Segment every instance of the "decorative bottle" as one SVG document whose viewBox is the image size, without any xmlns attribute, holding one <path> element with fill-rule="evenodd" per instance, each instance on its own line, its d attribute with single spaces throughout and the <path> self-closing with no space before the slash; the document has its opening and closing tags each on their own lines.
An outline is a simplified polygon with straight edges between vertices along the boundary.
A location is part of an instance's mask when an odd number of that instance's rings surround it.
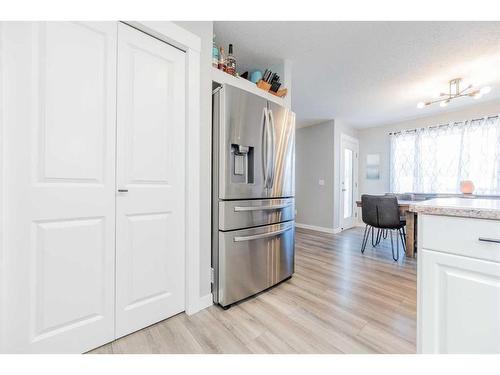
<svg viewBox="0 0 500 375">
<path fill-rule="evenodd" d="M 215 33 L 213 37 L 212 57 L 212 63 L 213 67 L 218 68 L 219 60 L 219 50 L 217 46 L 216 47 L 215 37 Z"/>
<path fill-rule="evenodd" d="M 233 54 L 233 45 L 231 44 L 229 44 L 229 49 L 228 54 L 226 58 L 226 68 L 225 68 L 227 73 L 232 75 L 236 75 L 236 60 Z"/>
<path fill-rule="evenodd" d="M 224 48 L 222 47 L 221 46 L 219 52 L 218 69 L 225 71 L 225 62 L 226 64 L 225 57 Z"/>
</svg>

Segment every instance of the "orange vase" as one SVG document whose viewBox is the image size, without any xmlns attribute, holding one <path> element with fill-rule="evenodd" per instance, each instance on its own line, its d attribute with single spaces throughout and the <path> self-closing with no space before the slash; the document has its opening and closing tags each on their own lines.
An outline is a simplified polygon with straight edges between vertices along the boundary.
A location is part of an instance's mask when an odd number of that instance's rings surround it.
<svg viewBox="0 0 500 375">
<path fill-rule="evenodd" d="M 472 181 L 468 180 L 464 180 L 460 182 L 460 191 L 464 194 L 472 194 L 475 188 L 475 187 Z"/>
</svg>

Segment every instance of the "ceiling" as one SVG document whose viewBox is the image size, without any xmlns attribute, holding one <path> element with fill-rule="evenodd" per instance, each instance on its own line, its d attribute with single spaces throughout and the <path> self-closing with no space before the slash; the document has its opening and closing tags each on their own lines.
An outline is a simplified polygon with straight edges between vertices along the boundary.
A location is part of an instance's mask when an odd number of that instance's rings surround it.
<svg viewBox="0 0 500 375">
<path fill-rule="evenodd" d="M 500 22 L 274 22 L 225 21 L 213 23 L 218 44 L 233 43 L 238 63 L 238 71 L 251 70 L 281 63 L 282 59 L 292 60 L 292 109 L 297 113 L 297 126 L 306 126 L 332 119 L 339 119 L 357 128 L 371 127 L 453 110 L 483 101 L 500 98 Z M 436 105 L 422 109 L 416 109 L 417 102 L 429 100 L 437 92 L 447 91 L 447 81 L 460 76 L 468 83 L 492 86 L 492 92 L 480 99 L 464 98 L 453 100 L 448 107 L 442 108 Z"/>
</svg>

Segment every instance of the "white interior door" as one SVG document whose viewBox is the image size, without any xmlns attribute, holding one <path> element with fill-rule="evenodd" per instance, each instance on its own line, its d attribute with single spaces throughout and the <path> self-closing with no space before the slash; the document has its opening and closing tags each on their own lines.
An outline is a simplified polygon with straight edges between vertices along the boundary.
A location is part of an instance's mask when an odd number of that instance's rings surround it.
<svg viewBox="0 0 500 375">
<path fill-rule="evenodd" d="M 185 53 L 144 33 L 123 24 L 119 24 L 118 39 L 117 180 L 117 187 L 116 310 L 116 333 L 119 337 L 183 311 L 185 306 L 185 84 Z"/>
<path fill-rule="evenodd" d="M 1 324 L 1 352 L 50 352 L 54 353 L 83 352 L 112 340 L 114 335 L 115 174 L 116 74 L 116 22 L 11 22 L 2 24 L 3 102 L 5 133 L 5 211 L 5 250 L 2 277 L 3 294 Z"/>
<path fill-rule="evenodd" d="M 358 195 L 358 158 L 359 148 L 358 141 L 351 137 L 346 136 L 342 134 L 341 139 L 341 143 L 340 188 L 340 225 L 342 230 L 355 226 L 356 220 L 356 199 Z"/>
</svg>

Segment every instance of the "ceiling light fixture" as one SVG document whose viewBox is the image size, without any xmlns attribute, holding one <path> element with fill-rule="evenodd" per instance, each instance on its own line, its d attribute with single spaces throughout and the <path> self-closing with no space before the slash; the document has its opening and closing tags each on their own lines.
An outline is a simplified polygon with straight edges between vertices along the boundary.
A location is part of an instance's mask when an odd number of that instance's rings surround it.
<svg viewBox="0 0 500 375">
<path fill-rule="evenodd" d="M 491 88 L 490 86 L 486 86 L 482 88 L 481 87 L 480 92 L 483 94 L 489 94 L 487 93 L 491 92 Z"/>
<path fill-rule="evenodd" d="M 475 99 L 479 99 L 485 94 L 489 93 L 491 91 L 491 87 L 487 86 L 483 87 L 480 89 L 474 88 L 473 85 L 468 85 L 465 89 L 460 89 L 461 78 L 457 78 L 449 81 L 449 88 L 448 93 L 440 93 L 436 99 L 425 102 L 420 102 L 417 104 L 417 108 L 423 108 L 432 104 L 439 103 L 441 107 L 445 107 L 449 104 L 451 100 L 461 97 L 469 96 Z"/>
</svg>

